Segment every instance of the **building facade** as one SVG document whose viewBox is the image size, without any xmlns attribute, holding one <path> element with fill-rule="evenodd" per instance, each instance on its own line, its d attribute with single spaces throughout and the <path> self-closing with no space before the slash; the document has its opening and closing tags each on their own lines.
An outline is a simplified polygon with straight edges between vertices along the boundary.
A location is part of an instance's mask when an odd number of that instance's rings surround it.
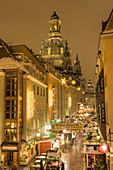
<svg viewBox="0 0 113 170">
<path fill-rule="evenodd" d="M 108 20 L 102 23 L 102 30 L 100 34 L 99 41 L 99 45 L 97 58 L 96 69 L 96 82 L 97 104 L 97 110 L 98 120 L 100 124 L 100 128 L 103 134 L 104 138 L 107 143 L 109 150 L 108 148 L 108 152 L 106 155 L 107 168 L 111 170 L 113 168 L 113 126 L 112 121 L 113 123 L 113 114 L 112 116 L 113 108 L 112 100 L 113 92 L 113 77 L 112 79 L 113 71 L 113 47 L 112 49 L 113 43 L 113 9 L 108 19 Z"/>
<path fill-rule="evenodd" d="M 83 74 L 81 74 L 81 68 L 80 63 L 77 55 L 75 64 L 76 65 L 72 66 L 71 58 L 71 54 L 70 50 L 68 46 L 68 42 L 63 40 L 61 33 L 61 22 L 58 16 L 54 10 L 54 14 L 50 18 L 49 22 L 50 26 L 49 35 L 47 40 L 43 42 L 41 49 L 41 54 L 38 56 L 31 50 L 25 45 L 21 45 L 9 46 L 2 40 L 0 40 L 0 86 L 1 84 L 0 93 L 0 99 L 1 103 L 0 112 L 0 124 L 1 122 L 0 131 L 0 163 L 3 162 L 4 166 L 17 165 L 27 165 L 36 154 L 37 154 L 39 137 L 41 136 L 41 140 L 46 131 L 45 126 L 50 124 L 51 120 L 59 120 L 64 121 L 66 116 L 74 115 L 77 111 L 78 107 L 78 101 L 84 102 L 85 86 L 84 79 L 79 77 Z M 79 90 L 76 89 L 79 87 Z"/>
<path fill-rule="evenodd" d="M 1 148 L 1 153 L 0 157 L 2 162 L 4 162 L 4 166 L 17 165 L 26 165 L 37 153 L 37 141 L 36 134 L 38 133 L 42 134 L 45 129 L 45 125 L 47 121 L 46 114 L 46 90 L 47 86 L 43 78 L 38 79 L 38 72 L 43 77 L 46 71 L 39 62 L 32 54 L 26 46 L 19 48 L 23 50 L 23 51 L 18 51 L 15 47 L 15 50 L 7 45 L 2 39 L 0 42 L 1 47 L 0 54 L 0 59 L 1 81 L 1 95 L 4 107 L 1 110 L 0 119 L 2 123 L 1 129 L 1 136 L 0 140 Z M 24 54 L 24 50 L 28 52 L 25 53 Z M 43 70 L 41 72 L 40 68 Z M 35 62 L 33 61 L 35 58 Z"/>
<path fill-rule="evenodd" d="M 82 90 L 86 88 L 83 87 L 83 82 L 81 81 L 80 76 L 82 75 L 81 70 L 80 62 L 77 54 L 76 58 L 75 63 L 76 64 L 72 65 L 71 56 L 71 52 L 67 41 L 63 40 L 61 32 L 61 22 L 59 17 L 56 13 L 56 11 L 55 10 L 53 14 L 50 18 L 49 23 L 49 31 L 48 38 L 44 41 L 43 41 L 40 53 L 40 59 L 43 64 L 48 71 L 49 75 L 48 77 L 51 77 L 53 75 L 54 79 L 56 77 L 57 82 L 58 81 L 56 86 L 54 85 L 55 83 L 50 82 L 50 78 L 48 80 L 48 94 L 53 92 L 49 90 L 50 85 L 51 86 L 55 87 L 57 93 L 57 97 L 56 100 L 58 100 L 57 105 L 59 110 L 57 114 L 57 118 L 63 119 L 71 114 L 73 114 L 77 112 L 78 103 L 79 97 L 83 102 L 85 99 L 84 95 L 82 94 Z M 48 110 L 50 114 L 50 119 L 56 117 L 52 116 L 51 118 L 51 116 L 54 112 L 54 110 L 52 106 L 50 112 L 50 107 Z M 67 82 L 61 85 L 61 81 L 62 79 L 66 81 Z M 78 87 L 81 86 L 81 88 L 79 92 L 77 91 L 77 87 Z"/>
<path fill-rule="evenodd" d="M 93 84 L 90 78 L 87 85 L 86 98 L 86 107 L 87 111 L 95 114 L 96 104 L 96 95 Z"/>
</svg>

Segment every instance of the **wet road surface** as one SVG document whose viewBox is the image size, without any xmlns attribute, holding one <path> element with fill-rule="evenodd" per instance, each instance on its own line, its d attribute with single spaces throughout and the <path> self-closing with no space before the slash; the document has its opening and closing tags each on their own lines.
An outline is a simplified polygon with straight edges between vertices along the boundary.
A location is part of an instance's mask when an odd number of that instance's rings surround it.
<svg viewBox="0 0 113 170">
<path fill-rule="evenodd" d="M 75 144 L 73 144 L 73 146 L 69 149 L 67 149 L 67 152 L 62 154 L 62 159 L 65 163 L 65 170 L 82 170 L 84 169 L 83 165 L 83 161 L 82 146 L 82 136 L 80 133 L 77 138 L 77 140 Z"/>
<path fill-rule="evenodd" d="M 82 148 L 82 135 L 80 132 L 77 137 L 77 139 L 75 143 L 69 148 L 71 149 L 66 149 L 66 153 L 62 153 L 61 159 L 65 162 L 65 170 L 86 170 L 83 163 L 83 159 Z M 30 170 L 30 167 L 33 162 L 32 162 L 27 166 L 29 167 L 24 167 L 26 166 L 22 167 L 22 166 L 17 169 L 22 170 Z"/>
</svg>

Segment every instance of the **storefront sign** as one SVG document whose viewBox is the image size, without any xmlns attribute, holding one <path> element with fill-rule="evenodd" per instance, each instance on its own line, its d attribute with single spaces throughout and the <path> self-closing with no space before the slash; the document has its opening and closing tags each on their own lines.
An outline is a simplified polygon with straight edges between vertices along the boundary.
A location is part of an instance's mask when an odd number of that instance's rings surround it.
<svg viewBox="0 0 113 170">
<path fill-rule="evenodd" d="M 4 146 L 3 145 L 2 150 L 10 150 L 8 151 L 13 150 L 17 150 L 19 149 L 15 146 Z"/>
<path fill-rule="evenodd" d="M 64 123 L 60 123 L 56 125 L 55 126 L 55 131 L 63 131 L 64 129 L 69 130 L 83 130 L 83 123 L 66 123 L 68 124 Z"/>
</svg>

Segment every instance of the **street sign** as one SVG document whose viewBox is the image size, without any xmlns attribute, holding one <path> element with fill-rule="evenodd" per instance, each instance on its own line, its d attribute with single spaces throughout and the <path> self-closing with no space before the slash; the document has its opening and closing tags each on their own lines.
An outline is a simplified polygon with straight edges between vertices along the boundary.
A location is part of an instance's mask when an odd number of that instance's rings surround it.
<svg viewBox="0 0 113 170">
<path fill-rule="evenodd" d="M 83 130 L 83 123 L 58 123 L 60 124 L 56 124 L 55 127 L 55 131 L 63 131 L 64 129 L 69 130 Z"/>
</svg>

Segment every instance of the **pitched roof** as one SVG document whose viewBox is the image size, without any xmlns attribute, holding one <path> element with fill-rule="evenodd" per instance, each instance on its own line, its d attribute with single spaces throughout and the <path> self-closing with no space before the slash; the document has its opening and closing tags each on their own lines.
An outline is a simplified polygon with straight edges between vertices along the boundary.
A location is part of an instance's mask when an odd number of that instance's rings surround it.
<svg viewBox="0 0 113 170">
<path fill-rule="evenodd" d="M 31 60 L 37 65 L 38 69 L 40 67 L 40 68 L 43 68 L 46 71 L 45 67 L 42 64 L 39 60 L 38 58 L 36 58 L 35 53 L 24 44 L 23 45 L 15 45 L 15 46 L 11 46 L 13 48 L 13 50 L 15 50 L 16 52 L 22 53 Z M 37 64 L 38 64 L 38 65 Z"/>
<path fill-rule="evenodd" d="M 13 53 L 15 52 L 12 48 L 5 43 L 1 38 L 0 41 L 0 59 L 4 58 L 5 57 L 9 57 L 15 60 L 17 60 L 17 59 Z"/>
<path fill-rule="evenodd" d="M 102 31 L 109 31 L 113 29 L 113 8 L 109 16 L 108 20 L 107 20 L 104 22 L 102 22 Z"/>
</svg>

